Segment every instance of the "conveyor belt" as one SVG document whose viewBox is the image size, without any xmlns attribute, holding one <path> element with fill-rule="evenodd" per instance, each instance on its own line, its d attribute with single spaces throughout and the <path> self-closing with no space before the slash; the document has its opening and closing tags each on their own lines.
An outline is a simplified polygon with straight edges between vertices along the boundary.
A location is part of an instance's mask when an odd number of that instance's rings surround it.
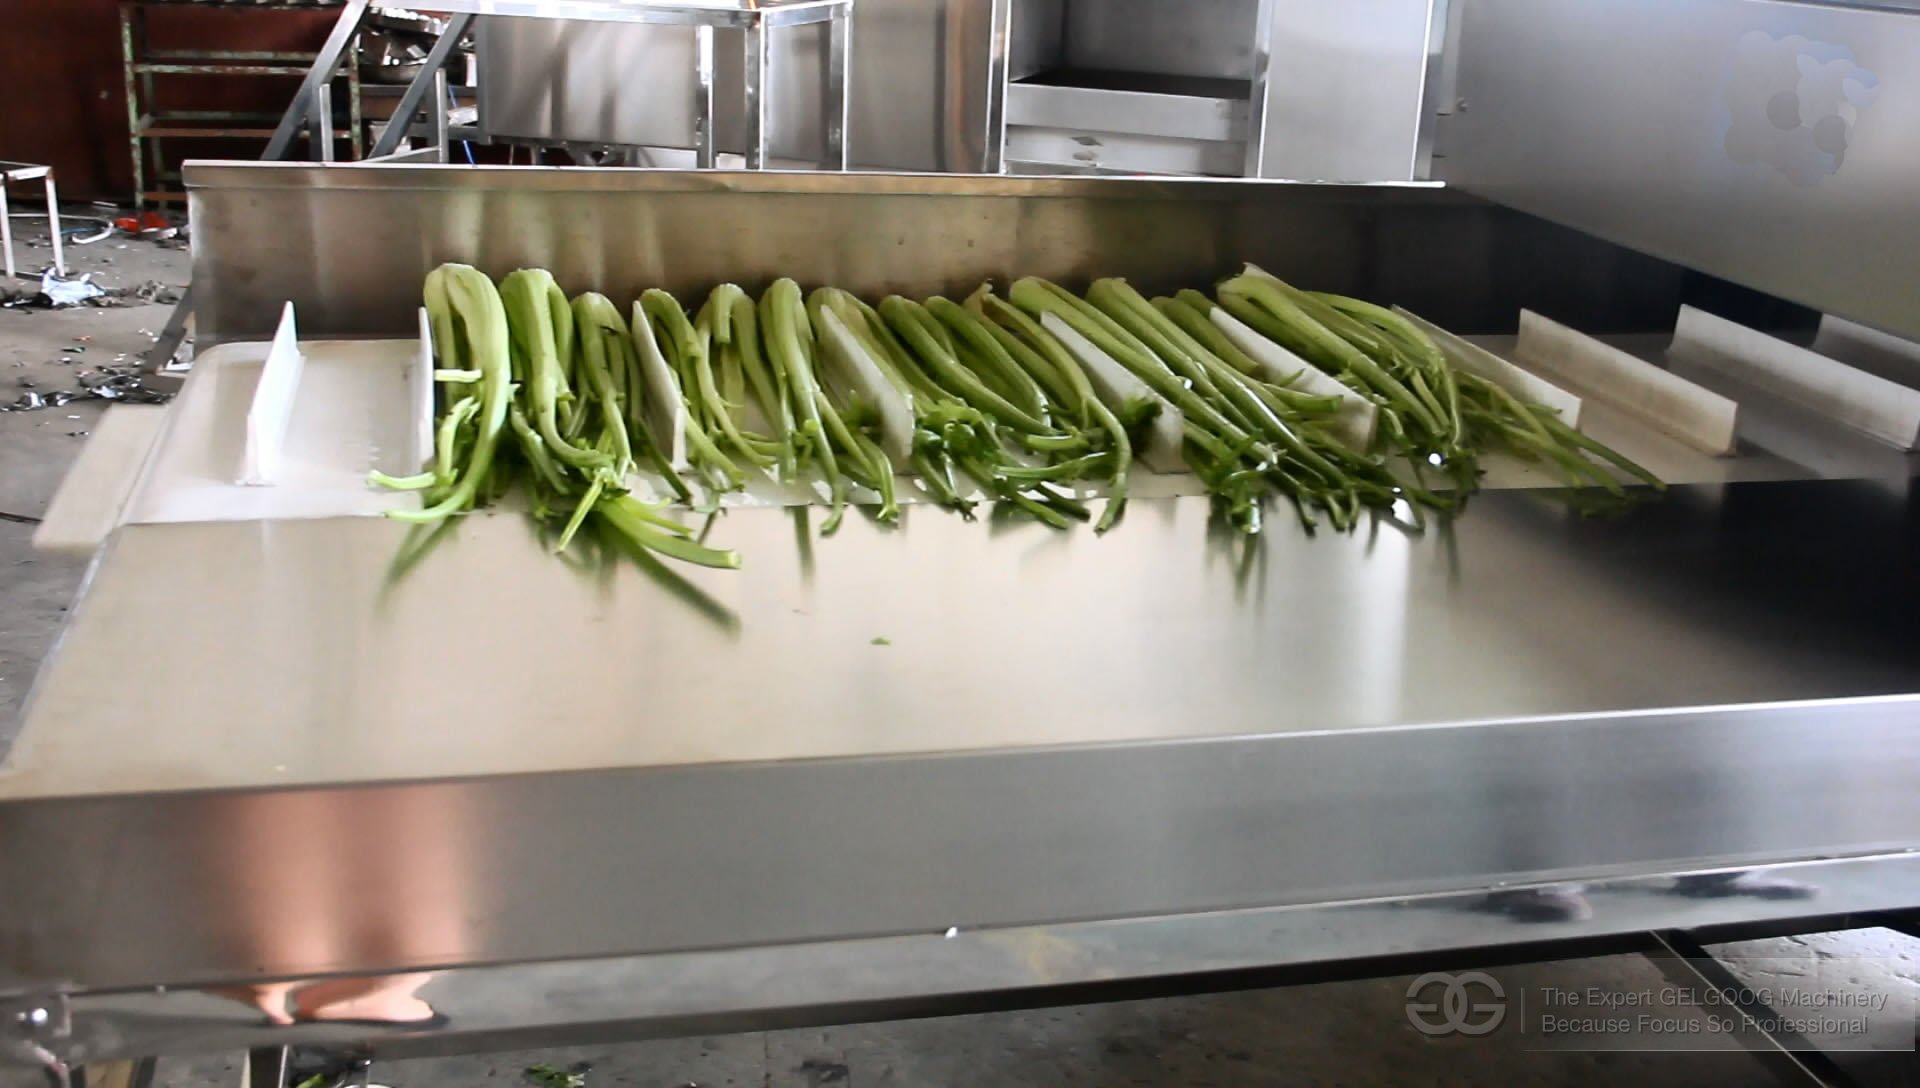
<svg viewBox="0 0 1920 1088">
<path fill-rule="evenodd" d="M 750 558 L 740 573 L 677 570 L 671 583 L 621 564 L 594 573 L 554 560 L 526 522 L 507 514 L 467 518 L 404 577 L 391 574 L 408 531 L 378 518 L 128 527 L 109 548 L 33 698 L 0 794 L 17 797 L 975 750 L 1605 713 L 1920 691 L 1920 637 L 1908 620 L 1920 600 L 1899 560 L 1914 539 L 1903 497 L 1867 482 L 1685 487 L 1618 520 L 1586 520 L 1538 493 L 1487 493 L 1447 532 L 1307 536 L 1283 520 L 1254 542 L 1220 529 L 1205 498 L 1145 501 L 1109 536 L 967 523 L 942 511 L 912 509 L 898 533 L 852 518 L 838 537 L 799 545 L 793 516 L 774 508 L 732 511 L 714 535 Z"/>
</svg>

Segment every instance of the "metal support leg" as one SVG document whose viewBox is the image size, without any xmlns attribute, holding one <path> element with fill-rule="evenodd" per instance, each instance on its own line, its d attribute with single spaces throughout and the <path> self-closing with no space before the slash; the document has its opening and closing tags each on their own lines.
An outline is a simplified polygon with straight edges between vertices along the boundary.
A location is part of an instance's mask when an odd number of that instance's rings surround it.
<svg viewBox="0 0 1920 1088">
<path fill-rule="evenodd" d="M 1000 174 L 1005 168 L 1006 130 L 1006 104 L 1008 96 L 1009 64 L 1013 0 L 992 0 L 990 16 L 991 40 L 986 117 L 981 168 L 984 173 Z"/>
<path fill-rule="evenodd" d="M 716 164 L 717 151 L 715 90 L 714 27 L 701 25 L 695 28 L 696 55 L 695 126 L 696 166 L 701 169 L 713 169 Z"/>
<path fill-rule="evenodd" d="M 145 60 L 151 49 L 151 39 L 146 0 L 135 3 L 134 40 L 134 55 L 137 60 Z M 151 71 L 140 72 L 141 100 L 146 110 L 153 110 L 158 100 L 156 92 L 156 75 Z M 157 177 L 164 165 L 150 158 L 146 167 Z"/>
<path fill-rule="evenodd" d="M 371 0 L 347 0 L 332 30 L 316 56 L 286 112 L 281 119 L 261 156 L 262 161 L 277 160 L 285 156 L 303 122 L 310 116 L 312 103 L 319 88 L 330 84 L 344 56 L 355 39 Z"/>
<path fill-rule="evenodd" d="M 1246 148 L 1244 177 L 1259 178 L 1264 173 L 1265 120 L 1276 6 L 1275 0 L 1262 0 L 1258 5 L 1252 52 L 1252 68 L 1247 115 Z"/>
<path fill-rule="evenodd" d="M 242 1088 L 287 1088 L 287 1078 L 290 1052 L 284 1047 L 269 1047 L 248 1051 Z"/>
<path fill-rule="evenodd" d="M 173 362 L 184 341 L 187 325 L 193 315 L 192 286 L 190 282 L 183 292 L 158 337 L 143 360 L 142 373 L 150 378 L 157 375 Z"/>
<path fill-rule="evenodd" d="M 54 270 L 58 276 L 65 277 L 67 273 L 64 263 L 62 232 L 56 185 L 53 174 L 50 169 L 44 180 L 45 195 L 47 203 Z"/>
<path fill-rule="evenodd" d="M 422 69 L 413 79 L 399 101 L 387 126 L 369 154 L 368 158 L 377 159 L 394 153 L 405 138 L 427 94 L 432 93 L 437 103 L 434 114 L 441 134 L 441 146 L 446 147 L 447 84 L 445 68 L 459 42 L 471 25 L 474 17 L 464 13 L 451 16 L 445 30 L 429 52 Z"/>
<path fill-rule="evenodd" d="M 351 47 L 347 63 L 349 161 L 363 159 L 365 151 L 361 77 L 361 45 L 357 37 Z"/>
<path fill-rule="evenodd" d="M 750 170 L 765 170 L 767 155 L 768 101 L 767 89 L 771 81 L 771 60 L 764 20 L 756 19 L 743 29 L 745 48 L 745 98 L 748 129 L 746 168 Z"/>
<path fill-rule="evenodd" d="M 443 164 L 451 161 L 450 148 L 450 80 L 443 66 L 434 73 L 434 107 L 432 111 L 435 146 L 435 161 Z"/>
<path fill-rule="evenodd" d="M 322 164 L 334 162 L 334 143 L 332 97 L 332 84 L 323 84 L 314 90 L 311 100 L 311 110 L 308 122 L 311 157 Z"/>
<path fill-rule="evenodd" d="M 0 250 L 4 250 L 4 268 L 7 278 L 11 279 L 16 273 L 7 191 L 7 183 L 4 176 L 0 176 Z"/>
<path fill-rule="evenodd" d="M 852 22 L 850 13 L 844 13 L 830 21 L 823 105 L 825 117 L 826 153 L 825 168 L 845 172 L 849 167 L 847 136 L 849 117 L 849 93 Z"/>
</svg>

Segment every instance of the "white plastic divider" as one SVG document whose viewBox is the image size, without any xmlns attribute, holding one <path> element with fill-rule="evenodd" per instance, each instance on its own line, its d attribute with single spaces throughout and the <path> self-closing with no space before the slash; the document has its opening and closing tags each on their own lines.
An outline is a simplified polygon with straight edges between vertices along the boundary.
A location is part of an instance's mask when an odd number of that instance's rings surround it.
<svg viewBox="0 0 1920 1088">
<path fill-rule="evenodd" d="M 1097 394 L 1112 409 L 1143 397 L 1159 403 L 1160 411 L 1150 425 L 1146 441 L 1136 453 L 1140 462 L 1153 472 L 1170 474 L 1186 472 L 1187 467 L 1184 456 L 1185 426 L 1184 415 L 1179 408 L 1148 386 L 1144 381 L 1081 334 L 1056 314 L 1049 312 L 1041 317 L 1043 327 L 1060 340 L 1087 370 L 1091 383 Z"/>
<path fill-rule="evenodd" d="M 1372 447 L 1379 413 L 1375 403 L 1247 325 L 1222 307 L 1216 306 L 1210 311 L 1210 319 L 1237 348 L 1261 368 L 1261 378 L 1312 396 L 1337 397 L 1341 402 L 1334 429 L 1335 434 L 1352 449 L 1364 452 Z"/>
<path fill-rule="evenodd" d="M 1818 353 L 1910 388 L 1920 388 L 1920 344 L 1832 315 L 1824 315 L 1811 349 Z"/>
<path fill-rule="evenodd" d="M 905 396 L 889 381 L 876 362 L 832 309 L 822 308 L 821 321 L 828 350 L 821 353 L 824 359 L 836 365 L 837 374 L 847 386 L 856 391 L 879 410 L 883 447 L 897 472 L 905 472 L 910 464 L 916 423 L 912 410 Z"/>
<path fill-rule="evenodd" d="M 1572 390 L 1644 422 L 1702 452 L 1718 457 L 1736 452 L 1739 406 L 1735 401 L 1583 333 L 1528 310 L 1522 310 L 1514 360 L 1525 368 L 1552 377 Z"/>
<path fill-rule="evenodd" d="M 675 470 L 688 467 L 686 430 L 687 411 L 677 378 L 661 352 L 647 314 L 639 300 L 633 303 L 631 330 L 637 349 L 646 396 L 645 413 L 648 430 L 666 446 L 661 452 Z"/>
<path fill-rule="evenodd" d="M 1451 366 L 1495 384 L 1516 398 L 1552 409 L 1569 428 L 1580 429 L 1584 402 L 1579 396 L 1522 368 L 1492 352 L 1473 344 L 1397 305 L 1393 310 L 1431 338 Z"/>
<path fill-rule="evenodd" d="M 245 423 L 245 436 L 238 482 L 250 486 L 272 486 L 278 477 L 290 419 L 305 360 L 298 343 L 294 306 L 290 301 L 284 304 L 280 319 L 261 370 Z"/>
<path fill-rule="evenodd" d="M 1671 358 L 1726 373 L 1757 387 L 1779 395 L 1902 450 L 1920 449 L 1920 392 L 1690 306 L 1682 308 L 1670 353 Z"/>
<path fill-rule="evenodd" d="M 418 336 L 380 340 L 295 340 L 295 325 L 285 320 L 274 341 L 224 343 L 199 354 L 183 388 L 166 409 L 165 426 L 122 510 L 122 523 L 166 523 L 373 516 L 421 505 L 420 492 L 387 490 L 368 481 L 372 470 L 403 476 L 419 472 L 432 458 L 431 353 Z M 283 368 L 290 356 L 299 360 L 297 374 Z"/>
<path fill-rule="evenodd" d="M 410 462 L 417 466 L 426 466 L 435 456 L 435 382 L 434 378 L 436 351 L 429 312 L 423 307 L 418 310 L 419 347 L 408 379 L 414 423 L 411 438 Z"/>
</svg>

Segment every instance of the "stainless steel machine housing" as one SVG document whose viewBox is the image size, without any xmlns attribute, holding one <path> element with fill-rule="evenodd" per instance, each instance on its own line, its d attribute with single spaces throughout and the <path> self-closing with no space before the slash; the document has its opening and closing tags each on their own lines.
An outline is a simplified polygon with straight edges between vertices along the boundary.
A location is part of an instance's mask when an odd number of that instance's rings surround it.
<svg viewBox="0 0 1920 1088">
<path fill-rule="evenodd" d="M 1593 885 L 1597 914 L 1566 936 L 1900 907 L 1917 901 L 1920 651 L 1910 626 L 1915 506 L 1898 474 L 1876 480 L 1693 484 L 1624 521 L 1581 520 L 1532 492 L 1489 493 L 1450 533 L 1309 538 L 1286 526 L 1244 545 L 1219 531 L 1203 498 L 1143 503 L 1110 538 L 1009 535 L 935 515 L 890 534 L 863 524 L 800 551 L 785 511 L 735 511 L 726 533 L 754 559 L 740 577 L 693 573 L 676 588 L 628 567 L 587 578 L 551 561 L 511 514 L 473 519 L 408 575 L 391 569 L 405 530 L 379 519 L 125 527 L 108 547 L 34 696 L 0 801 L 0 987 L 71 1022 L 39 1040 L 73 1061 L 169 1049 L 350 1037 L 380 1053 L 420 1053 L 522 1038 L 701 1030 L 957 1007 L 1011 991 L 1345 957 L 1537 941 L 1542 931 L 1464 908 L 1493 887 L 1575 879 Z M 460 168 L 196 165 L 191 172 L 203 338 L 258 337 L 289 298 L 312 335 L 391 334 L 408 326 L 421 274 L 440 260 L 550 267 L 569 288 L 700 290 L 723 278 L 757 286 L 782 273 L 863 291 L 952 292 L 1018 274 L 1126 274 L 1147 290 L 1204 282 L 1248 258 L 1340 291 L 1397 299 L 1456 328 L 1499 330 L 1523 304 L 1589 328 L 1657 329 L 1702 283 L 1680 268 L 1514 211 L 1434 189 L 1144 181 Z M 460 1028 L 430 1035 L 273 1027 L 201 990 L 239 980 L 418 971 Z M 1819 903 L 1669 898 L 1643 890 L 1677 873 L 1787 865 L 1821 888 Z M 142 725 L 101 758 L 100 731 L 129 718 L 103 695 L 140 696 Z M 347 898 L 282 894 L 285 858 Z M 441 645 L 461 679 L 398 667 Z M 196 650 L 163 658 L 143 651 L 167 639 Z"/>
<path fill-rule="evenodd" d="M 854 13 L 850 146 L 855 166 L 897 170 L 1181 173 L 1345 181 L 1405 181 L 1426 175 L 1432 112 L 1424 94 L 1442 36 L 1446 4 L 1426 0 L 858 0 Z M 543 141 L 690 149 L 694 76 L 693 35 L 674 28 L 495 17 L 480 23 L 481 121 L 495 135 Z M 822 33 L 803 29 L 775 41 L 774 153 L 800 163 L 817 159 Z M 719 47 L 723 147 L 739 148 L 736 48 L 723 34 Z M 1088 72 L 1103 77 L 1090 87 L 1074 77 Z"/>
<path fill-rule="evenodd" d="M 425 563 L 395 577 L 400 527 L 369 519 L 126 527 L 99 556 L 0 781 L 0 982 L 8 1057 L 85 1061 L 170 1050 L 329 1040 L 396 1055 L 523 1041 L 780 1026 L 1113 992 L 1130 981 L 1731 924 L 1804 923 L 1920 904 L 1919 510 L 1911 455 L 1882 456 L 1760 479 L 1728 468 L 1615 520 L 1577 518 L 1542 492 L 1488 492 L 1447 532 L 1309 538 L 1290 526 L 1239 542 L 1197 497 L 1144 502 L 1105 540 L 913 515 L 898 534 L 852 519 L 838 539 L 799 547 L 791 513 L 740 510 L 724 529 L 752 560 L 738 576 L 566 570 L 510 514 L 467 519 Z M 440 260 L 549 267 L 569 289 L 696 291 L 788 275 L 872 294 L 954 292 L 1017 275 L 1127 275 L 1145 290 L 1202 284 L 1250 259 L 1320 287 L 1395 301 L 1460 332 L 1508 332 L 1523 305 L 1595 334 L 1661 334 L 1690 302 L 1796 337 L 1824 310 L 1919 339 L 1920 225 L 1905 184 L 1920 100 L 1919 19 L 1891 4 L 1455 0 L 1434 161 L 1458 189 L 1207 181 L 199 164 L 190 170 L 201 341 L 260 338 L 289 299 L 311 335 L 392 335 L 409 330 L 422 274 Z M 237 981 L 412 972 L 456 1025 L 439 1033 L 268 1026 L 217 991 Z M 1585 886 L 1594 916 L 1541 927 L 1480 910 L 1492 890 L 1568 882 Z M 1784 870 L 1817 891 L 1809 900 L 1674 895 L 1679 875 Z M 965 125 L 927 129 L 920 163 L 962 162 L 987 132 L 946 93 L 919 104 Z M 1804 114 L 1799 56 L 1857 73 Z M 285 896 L 287 857 L 348 896 Z M 1776 138 L 1728 142 L 1754 90 Z M 1790 86 L 1745 79 L 1741 58 L 1779 52 Z"/>
</svg>

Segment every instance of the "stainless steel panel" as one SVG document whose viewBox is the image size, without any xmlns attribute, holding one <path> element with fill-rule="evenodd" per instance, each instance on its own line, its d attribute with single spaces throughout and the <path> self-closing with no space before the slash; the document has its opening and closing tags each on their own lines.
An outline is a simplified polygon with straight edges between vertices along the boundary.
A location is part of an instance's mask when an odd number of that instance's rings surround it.
<svg viewBox="0 0 1920 1088">
<path fill-rule="evenodd" d="M 631 295 L 648 286 L 699 292 L 727 279 L 757 286 L 783 274 L 864 291 L 967 292 L 984 280 L 1031 273 L 1079 283 L 1094 275 L 1126 275 L 1153 289 L 1204 283 L 1250 259 L 1334 290 L 1390 299 L 1463 332 L 1510 330 L 1522 305 L 1596 331 L 1646 329 L 1670 322 L 1683 274 L 1671 266 L 1457 194 L 1404 187 L 1277 186 L 1201 180 L 1101 180 L 797 174 L 676 174 L 642 170 L 368 166 L 322 170 L 290 164 L 201 164 L 187 168 L 196 235 L 196 336 L 204 343 L 271 333 L 282 303 L 293 299 L 311 335 L 406 334 L 424 272 L 443 260 L 467 260 L 500 274 L 525 264 L 551 268 L 567 287 Z"/>
<path fill-rule="evenodd" d="M 1434 176 L 1433 162 L 1438 129 L 1442 117 L 1451 112 L 1453 105 L 1452 91 L 1454 76 L 1447 47 L 1458 15 L 1452 0 L 1432 0 L 1427 46 L 1427 60 L 1420 114 L 1415 140 L 1414 177 L 1430 178 Z"/>
<path fill-rule="evenodd" d="M 1068 129 L 1086 133 L 1123 133 L 1198 141 L 1229 141 L 1239 145 L 1246 134 L 1247 103 L 1243 100 L 1123 90 L 1013 83 L 1007 88 L 1007 117 L 1010 125 Z"/>
<path fill-rule="evenodd" d="M 1920 312 L 1912 287 L 1920 280 L 1920 222 L 1913 196 L 1920 161 L 1920 19 L 1901 11 L 1774 0 L 1455 0 L 1463 6 L 1458 45 L 1460 107 L 1441 129 L 1442 172 L 1454 184 L 1723 277 L 1905 335 L 1920 338 Z"/>
<path fill-rule="evenodd" d="M 1378 610 L 1331 629 L 1322 613 L 1295 616 L 1285 643 L 1264 636 L 1308 579 L 1272 585 L 1267 608 L 1214 609 L 1220 623 L 1129 624 L 1128 653 L 1097 674 L 1069 666 L 1061 643 L 1007 639 L 1063 597 L 1022 604 L 979 577 L 961 577 L 951 601 L 993 601 L 987 682 L 866 662 L 803 684 L 802 704 L 749 720 L 729 692 L 764 683 L 768 702 L 803 669 L 844 666 L 835 627 L 807 640 L 789 669 L 741 653 L 709 652 L 692 673 L 668 673 L 690 655 L 608 654 L 549 692 L 551 710 L 512 722 L 528 748 L 562 743 L 603 724 L 642 734 L 689 710 L 706 720 L 693 765 L 399 784 L 65 799 L 0 806 L 0 973 L 10 984 L 102 989 L 705 949 L 1482 890 L 1503 882 L 1620 877 L 1902 851 L 1920 846 L 1920 700 L 1911 698 L 1637 713 L 1412 729 L 1312 730 L 1313 707 L 1293 702 L 1273 663 L 1314 658 L 1303 643 L 1388 644 Z M 955 739 L 1063 718 L 1084 730 L 1152 718 L 1169 734 L 1216 713 L 1256 736 L 1051 748 L 1040 730 L 999 751 L 873 759 L 713 763 L 748 734 L 828 729 L 810 695 L 832 683 L 849 694 L 830 714 L 859 717 L 875 739 L 922 714 L 939 719 Z M 1823 623 L 1774 657 L 1749 690 L 1912 690 L 1920 654 L 1910 631 L 1911 593 L 1881 604 L 1846 594 L 1876 625 L 1806 659 L 1834 627 Z M 1504 659 L 1503 687 L 1538 667 L 1538 685 L 1577 698 L 1663 655 L 1656 644 L 1627 660 L 1584 646 L 1580 675 L 1512 638 L 1479 652 Z M 1682 543 L 1600 531 L 1569 551 L 1624 567 L 1694 554 L 1687 568 L 1765 552 L 1704 531 Z M 270 717 L 227 723 L 237 746 L 260 734 L 331 748 L 376 724 L 289 701 Z M 402 673 L 381 659 L 387 692 L 430 685 L 469 693 L 463 717 L 440 717 L 440 747 L 457 747 L 513 666 L 471 668 L 456 683 Z M 658 594 L 646 630 L 604 622 L 566 631 L 633 631 L 628 647 L 710 639 Z M 1490 616 L 1465 600 L 1435 619 L 1415 604 L 1399 630 L 1427 647 L 1454 621 L 1466 643 Z M 1776 517 L 1835 485 L 1735 485 L 1728 497 Z M 617 708 L 582 686 L 638 665 L 671 681 Z M 1535 585 L 1512 603 L 1569 628 L 1593 618 Z M 1445 676 L 1466 652 L 1409 662 L 1414 679 L 1450 691 L 1487 671 Z M 1686 595 L 1675 578 L 1663 591 L 1709 613 L 1732 610 L 1721 586 Z M 1777 602 L 1778 570 L 1764 563 L 1736 588 Z M 505 636 L 518 620 L 503 601 L 476 619 Z M 1666 657 L 1722 672 L 1712 653 L 1669 646 Z M 895 547 L 883 583 L 897 591 L 912 559 Z M 1028 683 L 1035 658 L 1060 661 L 1042 689 Z M 1132 682 L 1135 670 L 1161 680 L 1187 665 L 1181 680 L 1152 689 Z M 1150 568 L 1166 572 L 1197 557 L 1161 551 Z M 1217 627 L 1235 627 L 1244 651 L 1208 639 Z M 1204 504 L 1169 501 L 1141 511 L 1153 518 Z M 1458 583 L 1469 594 L 1488 581 L 1477 566 Z M 1322 546 L 1284 540 L 1289 559 Z M 371 695 L 371 669 L 347 682 Z M 1382 688 L 1355 687 L 1347 700 L 1369 700 Z M 1128 694 L 1119 723 L 1101 719 Z"/>
<path fill-rule="evenodd" d="M 693 148 L 698 102 L 696 31 L 692 28 L 528 18 L 486 18 L 479 27 L 480 123 L 490 135 L 517 139 Z M 825 137 L 821 116 L 826 29 L 820 25 L 768 31 L 774 69 L 767 91 L 771 115 L 772 153 L 780 159 L 818 162 Z M 739 30 L 715 30 L 714 83 L 718 150 L 744 155 L 747 143 L 744 36 Z"/>
<path fill-rule="evenodd" d="M 1420 176 L 1420 133 L 1425 104 L 1434 0 L 1290 0 L 1274 10 L 1269 50 L 1270 64 L 1263 122 L 1265 141 L 1262 177 L 1346 181 L 1408 180 Z"/>
<path fill-rule="evenodd" d="M 517 18 L 482 19 L 480 42 L 482 123 L 490 133 L 511 138 L 692 148 L 695 43 L 691 29 Z M 854 13 L 849 145 L 854 166 L 911 170 L 974 171 L 985 169 L 997 144 L 988 137 L 995 13 L 993 0 L 859 0 Z M 777 158 L 816 162 L 825 137 L 820 128 L 822 54 L 827 32 L 818 26 L 772 31 L 772 154 Z M 716 32 L 720 149 L 745 150 L 739 31 Z"/>
<path fill-rule="evenodd" d="M 1014 125 L 1007 130 L 1007 161 L 1024 172 L 1101 173 L 1190 176 L 1239 177 L 1246 157 L 1243 142 L 1213 142 L 1120 133 Z"/>
<path fill-rule="evenodd" d="M 1663 534 L 1698 531 L 1723 515 L 1710 492 L 1686 495 L 1632 522 L 1583 531 L 1537 500 L 1487 496 L 1449 537 L 1303 537 L 1283 526 L 1246 549 L 1247 571 L 1221 563 L 1239 542 L 1210 536 L 1208 501 L 1144 503 L 1123 534 L 990 533 L 935 509 L 914 510 L 904 532 L 857 525 L 801 554 L 786 510 L 734 510 L 715 534 L 750 560 L 742 573 L 686 571 L 706 607 L 696 611 L 635 569 L 585 576 L 556 561 L 516 514 L 465 518 L 405 580 L 390 583 L 406 529 L 378 519 L 127 527 L 112 547 L 25 712 L 0 797 L 306 784 L 1232 736 L 1920 691 L 1920 637 L 1881 630 L 1901 614 L 1898 591 L 1875 603 L 1837 595 L 1834 606 L 1862 609 L 1852 625 L 1781 607 L 1791 590 L 1722 601 L 1724 579 L 1672 600 L 1672 582 L 1770 546 L 1805 547 L 1801 533 L 1752 531 L 1703 555 Z M 460 660 L 507 666 L 457 683 L 414 683 L 401 666 L 417 647 L 460 646 Z M 1639 546 L 1660 570 L 1621 568 L 1611 550 Z M 134 655 L 133 646 L 192 645 L 194 655 Z M 1900 510 L 1853 513 L 1861 529 Z M 458 587 L 497 583 L 477 599 Z"/>
<path fill-rule="evenodd" d="M 1248 88 L 1248 116 L 1243 177 L 1258 178 L 1265 176 L 1265 165 L 1267 110 L 1272 72 L 1271 48 L 1275 18 L 1274 4 L 1265 2 L 1260 6 L 1253 33 L 1253 47 Z"/>
<path fill-rule="evenodd" d="M 1282 0 L 1066 0 L 1065 63 L 1072 68 L 1204 77 L 1250 79 L 1253 70 L 1254 32 L 1262 3 L 1281 2 L 1282 9 L 1294 6 Z"/>
<path fill-rule="evenodd" d="M 1006 118 L 1005 114 L 1006 88 L 1010 80 L 1012 44 L 1010 40 L 1014 0 L 991 0 L 988 13 L 991 27 L 984 99 L 986 123 L 983 138 L 984 154 L 982 162 L 982 173 L 999 174 L 1006 170 L 1005 149 Z"/>
</svg>

